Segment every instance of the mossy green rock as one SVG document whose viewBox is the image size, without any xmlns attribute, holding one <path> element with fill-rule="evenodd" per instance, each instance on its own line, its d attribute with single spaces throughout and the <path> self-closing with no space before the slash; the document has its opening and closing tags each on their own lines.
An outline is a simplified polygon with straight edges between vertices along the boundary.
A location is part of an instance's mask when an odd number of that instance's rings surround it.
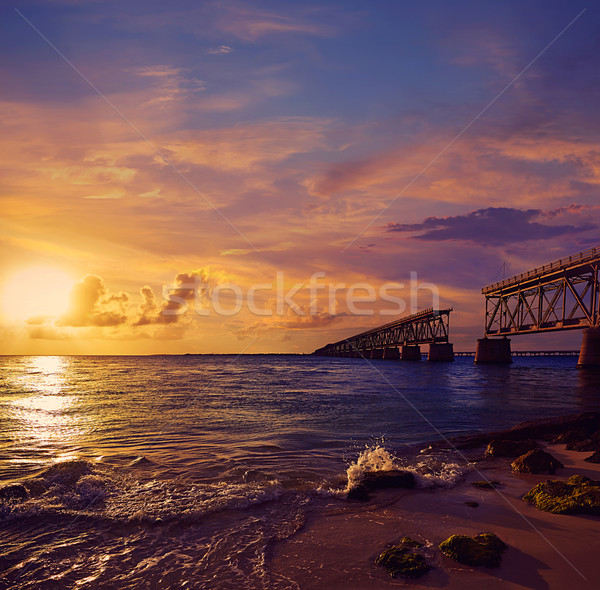
<svg viewBox="0 0 600 590">
<path fill-rule="evenodd" d="M 405 536 L 400 540 L 399 545 L 403 546 L 405 548 L 419 548 L 423 546 L 423 544 L 407 536 Z"/>
<path fill-rule="evenodd" d="M 443 554 L 463 564 L 473 566 L 484 566 L 490 568 L 497 567 L 501 564 L 502 554 L 507 548 L 506 544 L 498 537 L 493 533 L 481 533 L 473 537 L 462 535 L 453 535 L 441 543 L 439 547 Z"/>
<path fill-rule="evenodd" d="M 423 545 L 409 537 L 403 537 L 399 543 L 386 549 L 376 558 L 375 563 L 385 568 L 392 577 L 417 578 L 428 572 L 431 568 L 423 556 L 413 551 Z"/>
<path fill-rule="evenodd" d="M 558 514 L 585 514 L 600 515 L 600 481 L 595 481 L 581 475 L 573 475 L 567 481 L 550 480 L 537 484 L 523 498 L 530 502 L 540 510 Z"/>
</svg>

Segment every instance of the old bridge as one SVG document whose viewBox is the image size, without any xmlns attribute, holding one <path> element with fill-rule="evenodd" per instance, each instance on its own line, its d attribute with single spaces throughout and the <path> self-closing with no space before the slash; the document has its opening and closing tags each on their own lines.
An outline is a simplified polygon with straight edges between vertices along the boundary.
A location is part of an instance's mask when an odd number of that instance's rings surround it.
<svg viewBox="0 0 600 590">
<path fill-rule="evenodd" d="M 411 360 L 421 360 L 420 344 L 429 344 L 428 360 L 450 361 L 454 359 L 453 346 L 449 341 L 449 317 L 451 309 L 436 310 L 430 308 L 337 342 L 329 344 L 317 350 L 312 354 L 324 356 L 376 358 Z"/>
<path fill-rule="evenodd" d="M 478 340 L 475 363 L 511 363 L 511 341 L 507 336 L 579 329 L 583 329 L 583 339 L 577 367 L 600 367 L 600 247 L 594 247 L 489 285 L 482 289 L 486 304 L 484 337 Z M 420 345 L 429 344 L 428 360 L 454 361 L 453 345 L 449 341 L 449 317 L 451 308 L 440 310 L 428 309 L 325 346 L 317 350 L 312 354 L 323 356 L 353 357 L 416 360 L 421 358 Z"/>
<path fill-rule="evenodd" d="M 600 247 L 594 247 L 487 286 L 482 289 L 486 305 L 484 338 L 479 340 L 475 360 L 479 362 L 511 362 L 510 340 L 506 336 L 578 329 L 584 329 L 583 341 L 578 364 L 582 367 L 600 364 L 599 289 Z"/>
</svg>

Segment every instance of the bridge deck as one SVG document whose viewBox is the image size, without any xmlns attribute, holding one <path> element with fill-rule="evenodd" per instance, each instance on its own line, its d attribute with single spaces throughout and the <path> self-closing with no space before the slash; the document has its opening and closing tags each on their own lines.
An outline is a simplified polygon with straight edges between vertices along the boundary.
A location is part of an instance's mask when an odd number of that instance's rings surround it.
<svg viewBox="0 0 600 590">
<path fill-rule="evenodd" d="M 442 310 L 434 310 L 432 307 L 408 316 L 363 332 L 350 337 L 344 340 L 340 341 L 341 342 L 349 341 L 353 339 L 376 334 L 396 328 L 405 325 L 416 322 L 417 320 L 432 319 L 438 317 L 442 314 L 448 314 L 452 309 L 450 308 Z"/>
<path fill-rule="evenodd" d="M 600 247 L 593 247 L 570 256 L 559 259 L 515 276 L 491 284 L 486 286 L 482 289 L 482 293 L 487 295 L 499 292 L 506 293 L 511 290 L 517 290 L 523 288 L 523 283 L 528 283 L 540 278 L 567 270 L 575 270 L 581 266 L 587 265 L 594 262 L 600 261 Z"/>
</svg>

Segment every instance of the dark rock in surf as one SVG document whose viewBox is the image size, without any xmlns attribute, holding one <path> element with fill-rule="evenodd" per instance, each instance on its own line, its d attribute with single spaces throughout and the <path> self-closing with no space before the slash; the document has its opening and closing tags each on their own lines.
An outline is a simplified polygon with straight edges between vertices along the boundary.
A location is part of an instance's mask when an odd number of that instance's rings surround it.
<svg viewBox="0 0 600 590">
<path fill-rule="evenodd" d="M 499 486 L 500 486 L 504 485 L 500 482 L 495 480 L 493 481 L 487 481 L 479 480 L 471 483 L 472 486 L 475 487 L 482 489 L 487 489 L 491 490 L 495 489 Z"/>
<path fill-rule="evenodd" d="M 513 440 L 522 440 L 526 438 L 530 438 L 548 440 L 554 439 L 558 434 L 569 430 L 594 432 L 600 428 L 600 413 L 594 412 L 581 413 L 581 414 L 524 422 L 510 429 L 503 438 L 509 438 Z"/>
<path fill-rule="evenodd" d="M 415 487 L 416 483 L 413 473 L 407 471 L 393 470 L 388 471 L 366 472 L 358 485 L 350 489 L 347 497 L 350 499 L 365 501 L 369 499 L 369 493 L 376 490 L 392 488 L 404 488 L 411 489 Z"/>
<path fill-rule="evenodd" d="M 481 533 L 473 537 L 465 535 L 453 535 L 441 543 L 439 547 L 443 554 L 463 564 L 471 566 L 484 566 L 490 568 L 498 567 L 502 559 L 502 554 L 508 547 L 498 536 L 493 533 Z"/>
<path fill-rule="evenodd" d="M 594 429 L 592 428 L 584 428 L 570 429 L 566 430 L 560 433 L 551 440 L 551 444 L 571 444 L 583 441 L 585 440 L 593 433 Z"/>
<path fill-rule="evenodd" d="M 534 440 L 528 439 L 523 441 L 519 441 L 499 439 L 493 439 L 488 445 L 485 452 L 485 456 L 498 457 L 517 457 L 526 453 L 529 451 L 539 447 L 539 446 Z"/>
<path fill-rule="evenodd" d="M 529 439 L 552 440 L 562 433 L 569 431 L 584 432 L 590 434 L 600 429 L 600 413 L 595 412 L 584 413 L 553 418 L 547 418 L 520 423 L 508 430 L 484 434 L 480 434 L 457 437 L 453 439 L 453 447 L 462 449 L 476 448 L 489 443 L 493 439 L 521 441 Z"/>
<path fill-rule="evenodd" d="M 596 451 L 591 455 L 585 458 L 584 461 L 591 463 L 600 463 L 600 451 Z"/>
<path fill-rule="evenodd" d="M 600 451 L 600 431 L 596 431 L 587 437 L 586 438 L 571 442 L 566 445 L 566 450 L 573 450 L 577 451 L 584 452 Z"/>
<path fill-rule="evenodd" d="M 468 507 L 475 508 L 479 506 L 479 503 L 474 501 L 466 501 L 464 502 Z"/>
<path fill-rule="evenodd" d="M 11 484 L 0 487 L 0 501 L 13 501 L 23 501 L 27 499 L 29 495 L 27 490 L 24 485 L 20 484 Z"/>
<path fill-rule="evenodd" d="M 540 474 L 545 473 L 554 474 L 556 469 L 563 468 L 563 464 L 550 454 L 540 449 L 534 449 L 519 457 L 511 464 L 513 471 L 523 473 Z"/>
<path fill-rule="evenodd" d="M 414 474 L 408 471 L 396 470 L 388 470 L 390 471 L 371 472 L 367 472 L 363 478 L 362 482 L 370 491 L 389 488 L 414 488 L 416 484 Z"/>
</svg>

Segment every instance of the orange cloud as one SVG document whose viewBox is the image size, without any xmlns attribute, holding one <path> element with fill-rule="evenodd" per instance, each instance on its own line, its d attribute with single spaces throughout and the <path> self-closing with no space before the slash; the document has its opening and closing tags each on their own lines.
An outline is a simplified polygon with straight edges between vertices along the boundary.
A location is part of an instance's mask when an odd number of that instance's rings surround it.
<svg viewBox="0 0 600 590">
<path fill-rule="evenodd" d="M 127 321 L 127 308 L 129 301 L 129 296 L 123 292 L 116 294 L 109 294 L 101 278 L 93 275 L 87 275 L 84 279 L 75 285 L 72 292 L 70 310 L 56 322 L 58 326 L 82 327 L 90 326 L 101 327 L 108 327 L 122 325 Z"/>
</svg>

